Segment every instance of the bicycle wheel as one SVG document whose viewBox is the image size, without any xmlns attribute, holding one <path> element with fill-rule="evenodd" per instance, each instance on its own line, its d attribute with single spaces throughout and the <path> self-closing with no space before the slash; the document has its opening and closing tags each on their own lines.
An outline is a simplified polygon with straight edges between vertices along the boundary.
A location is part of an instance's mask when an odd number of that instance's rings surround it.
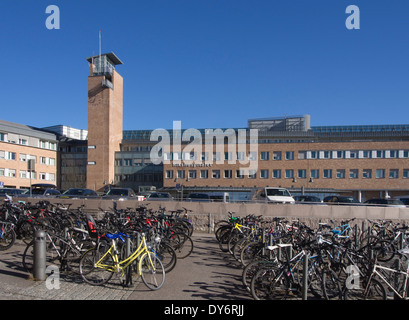
<svg viewBox="0 0 409 320">
<path fill-rule="evenodd" d="M 163 285 L 165 280 L 165 271 L 163 266 L 159 258 L 154 254 L 149 252 L 142 257 L 139 263 L 139 268 L 141 275 L 142 280 L 147 287 L 152 290 L 156 290 L 160 289 Z"/>
<path fill-rule="evenodd" d="M 102 285 L 106 283 L 112 278 L 113 274 L 112 270 L 115 264 L 112 255 L 109 253 L 104 256 L 103 260 L 100 260 L 106 251 L 99 247 L 88 250 L 83 256 L 80 261 L 79 266 L 79 271 L 82 278 L 88 284 L 97 286 Z M 107 266 L 104 268 L 94 266 L 98 260 L 102 265 Z"/>
<path fill-rule="evenodd" d="M 176 265 L 177 261 L 177 255 L 175 250 L 169 244 L 162 242 L 161 242 L 159 246 L 159 249 L 156 253 L 161 261 L 164 267 L 166 273 L 167 273 L 173 270 Z"/>
<path fill-rule="evenodd" d="M 347 300 L 386 300 L 387 297 L 385 288 L 377 279 L 372 278 L 368 287 L 365 282 L 361 285 L 356 288 L 351 289 L 345 288 L 344 293 L 344 299 Z"/>
<path fill-rule="evenodd" d="M 179 259 L 183 259 L 190 255 L 192 253 L 193 249 L 193 242 L 192 240 L 187 234 L 183 233 L 175 233 L 171 235 L 170 240 L 170 245 L 172 246 L 176 253 L 177 258 Z"/>
<path fill-rule="evenodd" d="M 342 297 L 342 291 L 339 279 L 335 272 L 333 270 L 329 269 L 324 269 L 322 273 L 322 286 L 323 296 L 324 296 L 326 300 L 328 300 L 336 298 L 341 299 Z"/>
<path fill-rule="evenodd" d="M 289 294 L 290 290 L 290 284 L 289 280 L 279 268 L 274 268 L 264 269 L 262 268 L 255 274 L 251 281 L 250 289 L 252 296 L 255 300 L 283 300 L 287 298 Z"/>
<path fill-rule="evenodd" d="M 0 251 L 3 251 L 8 249 L 12 247 L 15 242 L 16 238 L 16 236 L 15 231 L 8 226 L 5 226 L 0 229 Z"/>
</svg>

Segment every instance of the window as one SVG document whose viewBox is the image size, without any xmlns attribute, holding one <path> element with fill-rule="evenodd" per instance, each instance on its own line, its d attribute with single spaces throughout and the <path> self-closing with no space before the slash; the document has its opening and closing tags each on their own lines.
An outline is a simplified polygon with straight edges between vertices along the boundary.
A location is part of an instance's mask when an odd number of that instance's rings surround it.
<svg viewBox="0 0 409 320">
<path fill-rule="evenodd" d="M 389 157 L 392 158 L 398 158 L 398 154 L 399 154 L 398 150 L 390 150 L 389 153 Z"/>
<path fill-rule="evenodd" d="M 250 152 L 249 155 L 249 161 L 256 161 L 257 159 L 257 153 L 255 152 Z"/>
<path fill-rule="evenodd" d="M 273 160 L 280 160 L 282 159 L 282 155 L 281 151 L 276 151 L 274 152 L 273 153 Z"/>
<path fill-rule="evenodd" d="M 177 178 L 184 179 L 185 177 L 185 171 L 183 170 L 178 170 L 177 173 Z"/>
<path fill-rule="evenodd" d="M 268 179 L 269 177 L 269 170 L 266 169 L 262 169 L 260 172 L 260 178 L 263 179 Z"/>
<path fill-rule="evenodd" d="M 349 178 L 352 179 L 357 179 L 359 176 L 358 177 L 359 171 L 358 169 L 350 169 L 349 174 Z"/>
<path fill-rule="evenodd" d="M 173 170 L 167 170 L 165 175 L 166 179 L 173 179 Z"/>
<path fill-rule="evenodd" d="M 354 150 L 350 151 L 350 158 L 353 159 L 357 159 L 358 157 L 358 151 Z"/>
<path fill-rule="evenodd" d="M 220 153 L 218 152 L 213 152 L 213 161 L 220 161 Z"/>
<path fill-rule="evenodd" d="M 336 178 L 339 179 L 345 179 L 345 169 L 337 169 L 336 174 Z"/>
<path fill-rule="evenodd" d="M 298 178 L 303 179 L 305 179 L 307 174 L 306 175 L 306 170 L 304 169 L 299 169 L 298 172 Z"/>
<path fill-rule="evenodd" d="M 232 153 L 230 152 L 225 152 L 225 161 L 232 161 Z"/>
<path fill-rule="evenodd" d="M 409 177 L 409 169 L 403 169 L 403 177 L 404 179 L 408 179 Z"/>
<path fill-rule="evenodd" d="M 132 159 L 124 159 L 124 166 L 132 166 Z"/>
<path fill-rule="evenodd" d="M 8 178 L 9 177 L 15 178 L 16 176 L 16 170 L 14 169 L 8 169 L 7 174 Z"/>
<path fill-rule="evenodd" d="M 220 170 L 212 170 L 212 178 L 215 179 L 220 179 Z"/>
<path fill-rule="evenodd" d="M 370 169 L 363 169 L 363 176 L 362 174 L 363 179 L 371 179 L 372 177 L 372 170 Z"/>
<path fill-rule="evenodd" d="M 208 152 L 202 152 L 201 155 L 201 160 L 204 161 L 209 161 L 207 160 L 209 159 Z"/>
<path fill-rule="evenodd" d="M 345 156 L 345 151 L 339 150 L 337 151 L 336 152 L 336 157 L 339 159 L 343 159 Z"/>
<path fill-rule="evenodd" d="M 196 170 L 189 170 L 188 174 L 188 178 L 191 179 L 196 179 L 197 175 Z"/>
<path fill-rule="evenodd" d="M 384 158 L 385 156 L 385 151 L 383 150 L 376 150 L 376 157 L 379 158 Z"/>
<path fill-rule="evenodd" d="M 323 158 L 326 159 L 331 159 L 332 157 L 332 151 L 323 151 Z"/>
<path fill-rule="evenodd" d="M 364 150 L 362 153 L 362 157 L 365 158 L 372 158 L 372 151 L 368 150 Z"/>
<path fill-rule="evenodd" d="M 244 174 L 243 170 L 236 170 L 236 178 L 240 179 L 244 179 Z"/>
<path fill-rule="evenodd" d="M 232 179 L 232 170 L 224 170 L 224 178 L 227 179 Z"/>
<path fill-rule="evenodd" d="M 25 154 L 20 153 L 19 156 L 20 161 L 25 162 L 27 161 L 27 155 Z"/>
<path fill-rule="evenodd" d="M 269 160 L 269 152 L 261 152 L 260 156 L 260 160 Z"/>
<path fill-rule="evenodd" d="M 332 169 L 324 169 L 323 174 L 323 178 L 326 179 L 332 179 Z"/>
<path fill-rule="evenodd" d="M 301 160 L 306 159 L 307 157 L 307 152 L 305 151 L 299 151 L 298 154 L 298 159 Z"/>
<path fill-rule="evenodd" d="M 25 139 L 19 139 L 19 144 L 23 145 L 27 145 L 27 140 Z"/>
<path fill-rule="evenodd" d="M 385 178 L 385 169 L 376 169 L 376 177 L 377 179 L 381 179 Z"/>
<path fill-rule="evenodd" d="M 201 170 L 200 173 L 200 178 L 203 179 L 207 179 L 208 177 L 208 170 Z"/>
<path fill-rule="evenodd" d="M 286 154 L 286 160 L 294 160 L 294 151 L 287 151 Z"/>
<path fill-rule="evenodd" d="M 399 169 L 390 169 L 389 176 L 390 179 L 397 179 L 399 176 Z"/>
<path fill-rule="evenodd" d="M 317 151 L 310 151 L 310 158 L 313 159 L 318 159 L 319 152 Z"/>
<path fill-rule="evenodd" d="M 242 161 L 246 160 L 245 159 L 245 153 L 243 152 L 237 152 L 237 160 Z"/>
<path fill-rule="evenodd" d="M 311 178 L 314 179 L 318 179 L 319 177 L 319 169 L 312 169 L 311 172 Z"/>
<path fill-rule="evenodd" d="M 285 178 L 289 179 L 290 178 L 294 178 L 294 173 L 293 169 L 286 169 L 285 172 Z"/>
<path fill-rule="evenodd" d="M 274 180 L 275 179 L 281 179 L 281 170 L 279 169 L 274 169 L 273 172 L 272 176 Z"/>
<path fill-rule="evenodd" d="M 4 168 L 0 168 L 0 176 L 5 176 L 5 169 Z"/>
<path fill-rule="evenodd" d="M 7 135 L 4 133 L 0 133 L 0 141 L 6 141 L 6 139 Z"/>
<path fill-rule="evenodd" d="M 257 171 L 255 170 L 249 170 L 249 179 L 256 179 L 257 177 Z"/>
</svg>

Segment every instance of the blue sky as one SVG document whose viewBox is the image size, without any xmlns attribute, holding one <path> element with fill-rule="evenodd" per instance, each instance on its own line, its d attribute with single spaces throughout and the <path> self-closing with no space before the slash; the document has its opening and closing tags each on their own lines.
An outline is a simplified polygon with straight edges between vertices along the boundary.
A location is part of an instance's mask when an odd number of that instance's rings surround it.
<svg viewBox="0 0 409 320">
<path fill-rule="evenodd" d="M 87 89 L 88 65 L 86 58 L 98 53 L 98 33 L 102 30 L 102 52 L 113 52 L 125 63 L 116 69 L 124 78 L 124 129 L 142 129 L 171 128 L 173 120 L 181 120 L 183 128 L 224 128 L 245 127 L 249 118 L 277 117 L 289 115 L 310 114 L 312 125 L 389 124 L 409 123 L 409 2 L 405 0 L 380 1 L 376 0 L 157 0 L 86 1 L 71 0 L 4 0 L 0 14 L 0 38 L 2 115 L 1 119 L 40 127 L 61 124 L 87 129 Z M 349 30 L 345 27 L 346 7 L 353 4 L 360 8 L 360 30 Z M 60 10 L 60 30 L 48 30 L 44 24 L 48 15 L 44 12 L 48 5 L 57 5 Z"/>
</svg>

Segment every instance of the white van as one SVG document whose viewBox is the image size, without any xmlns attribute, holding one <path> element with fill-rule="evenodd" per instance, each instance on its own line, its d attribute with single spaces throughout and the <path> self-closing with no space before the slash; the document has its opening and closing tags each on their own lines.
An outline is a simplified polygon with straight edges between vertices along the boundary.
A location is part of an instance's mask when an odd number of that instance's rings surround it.
<svg viewBox="0 0 409 320">
<path fill-rule="evenodd" d="M 295 202 L 294 198 L 292 196 L 289 191 L 285 188 L 277 187 L 265 187 L 265 188 L 257 190 L 252 199 L 255 200 L 263 200 L 270 203 L 283 203 L 294 204 Z"/>
</svg>

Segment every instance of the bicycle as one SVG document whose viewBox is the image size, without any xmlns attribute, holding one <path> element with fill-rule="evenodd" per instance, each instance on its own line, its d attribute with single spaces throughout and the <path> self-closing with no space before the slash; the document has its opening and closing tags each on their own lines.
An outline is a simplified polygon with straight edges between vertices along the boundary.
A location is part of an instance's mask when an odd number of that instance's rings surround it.
<svg viewBox="0 0 409 320">
<path fill-rule="evenodd" d="M 112 277 L 115 273 L 119 275 L 123 283 L 131 283 L 133 274 L 137 274 L 148 288 L 152 290 L 158 290 L 163 286 L 165 279 L 165 270 L 159 258 L 149 250 L 144 232 L 141 235 L 141 241 L 136 250 L 123 260 L 120 259 L 117 243 L 118 238 L 125 242 L 124 237 L 125 235 L 120 233 L 112 234 L 107 233 L 105 237 L 111 240 L 111 245 L 108 249 L 103 245 L 99 245 L 87 251 L 81 258 L 79 266 L 82 279 L 89 284 L 98 286 L 106 284 Z M 138 258 L 139 263 L 135 263 Z"/>
</svg>

